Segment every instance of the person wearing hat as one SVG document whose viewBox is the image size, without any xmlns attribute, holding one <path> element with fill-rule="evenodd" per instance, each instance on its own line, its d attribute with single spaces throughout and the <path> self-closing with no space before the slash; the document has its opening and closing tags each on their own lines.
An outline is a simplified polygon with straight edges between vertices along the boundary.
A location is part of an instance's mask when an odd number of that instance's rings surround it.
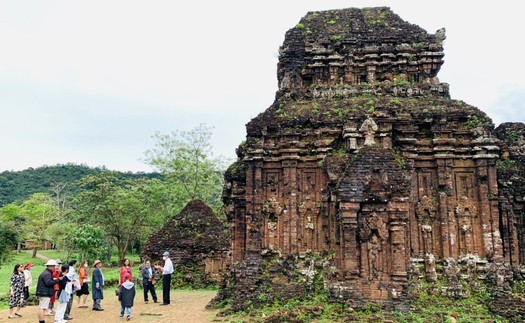
<svg viewBox="0 0 525 323">
<path fill-rule="evenodd" d="M 24 306 L 25 306 L 27 301 L 29 298 L 29 289 L 32 284 L 32 276 L 30 271 L 31 269 L 34 265 L 33 263 L 27 263 L 24 267 L 23 273 L 25 282 L 24 283 Z"/>
<path fill-rule="evenodd" d="M 93 306 L 92 310 L 97 311 L 102 311 L 105 310 L 101 308 L 101 301 L 103 298 L 104 276 L 100 268 L 102 267 L 102 263 L 99 259 L 94 262 L 94 270 L 92 274 L 92 290 Z"/>
<path fill-rule="evenodd" d="M 52 295 L 50 300 L 48 312 L 46 315 L 52 316 L 56 314 L 53 311 L 54 305 L 56 298 L 56 296 L 59 290 L 59 286 L 57 283 L 54 287 L 53 295 Z M 59 278 L 61 275 L 61 269 L 62 263 L 60 259 L 55 259 L 56 264 L 52 275 L 55 278 Z"/>
<path fill-rule="evenodd" d="M 169 305 L 170 303 L 170 292 L 171 276 L 174 270 L 172 262 L 170 258 L 169 257 L 170 253 L 166 251 L 163 254 L 164 265 L 162 268 L 160 265 L 156 265 L 155 268 L 162 271 L 163 294 L 163 301 L 164 302 L 159 305 Z"/>
<path fill-rule="evenodd" d="M 46 262 L 46 268 L 40 275 L 37 282 L 36 295 L 39 300 L 39 306 L 38 315 L 39 323 L 45 323 L 44 318 L 45 312 L 49 307 L 50 300 L 53 295 L 54 287 L 61 279 L 53 277 L 53 270 L 57 264 L 56 260 L 51 259 Z"/>
</svg>

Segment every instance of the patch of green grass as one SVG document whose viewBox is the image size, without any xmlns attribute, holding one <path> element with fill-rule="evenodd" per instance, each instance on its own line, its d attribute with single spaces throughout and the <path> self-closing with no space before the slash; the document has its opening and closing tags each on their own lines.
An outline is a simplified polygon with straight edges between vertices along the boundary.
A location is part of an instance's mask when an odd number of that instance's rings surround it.
<svg viewBox="0 0 525 323">
<path fill-rule="evenodd" d="M 36 258 L 32 258 L 32 254 L 24 251 L 20 253 L 14 253 L 10 260 L 2 264 L 0 268 L 0 310 L 7 309 L 8 307 L 9 288 L 11 276 L 13 272 L 14 266 L 18 263 L 25 265 L 30 262 L 35 265 L 31 271 L 33 278 L 33 286 L 30 287 L 30 295 L 34 295 L 36 288 L 36 280 L 44 268 L 45 262 L 44 260 Z"/>
</svg>

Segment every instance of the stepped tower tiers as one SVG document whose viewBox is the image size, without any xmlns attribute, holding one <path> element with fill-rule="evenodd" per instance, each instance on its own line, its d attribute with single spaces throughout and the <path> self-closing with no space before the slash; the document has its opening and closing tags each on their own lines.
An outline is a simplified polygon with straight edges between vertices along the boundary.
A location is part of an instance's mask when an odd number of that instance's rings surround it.
<svg viewBox="0 0 525 323">
<path fill-rule="evenodd" d="M 235 307 L 241 308 L 248 298 L 255 305 L 259 295 L 271 290 L 270 296 L 282 298 L 300 295 L 306 291 L 301 282 L 309 282 L 311 270 L 321 269 L 324 285 L 335 298 L 355 301 L 375 301 L 386 306 L 407 298 L 408 284 L 413 277 L 425 276 L 430 280 L 462 270 L 462 264 L 467 262 L 480 270 L 494 263 L 512 262 L 516 266 L 524 259 L 519 242 L 523 241 L 520 231 L 501 226 L 514 224 L 500 220 L 499 200 L 507 199 L 514 216 L 519 211 L 506 196 L 499 196 L 496 165 L 500 157 L 500 141 L 493 135 L 494 127 L 490 118 L 480 110 L 461 101 L 450 99 L 448 85 L 438 81 L 437 74 L 443 62 L 444 28 L 431 35 L 419 27 L 404 21 L 387 7 L 309 12 L 296 26 L 288 31 L 279 52 L 278 75 L 279 89 L 273 104 L 247 124 L 247 139 L 237 150 L 238 160 L 227 171 L 223 198 L 230 223 L 234 279 L 227 284 Z M 324 260 L 321 264 L 313 260 L 316 254 Z M 292 274 L 294 267 L 298 272 L 303 281 Z M 507 232 L 504 246 L 501 231 Z"/>
</svg>

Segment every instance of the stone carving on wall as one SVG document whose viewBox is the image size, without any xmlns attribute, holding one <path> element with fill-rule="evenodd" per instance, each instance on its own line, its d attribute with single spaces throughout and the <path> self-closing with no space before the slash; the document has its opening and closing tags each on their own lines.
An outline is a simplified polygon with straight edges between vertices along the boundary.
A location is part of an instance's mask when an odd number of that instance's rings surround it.
<svg viewBox="0 0 525 323">
<path fill-rule="evenodd" d="M 303 202 L 299 205 L 298 210 L 300 216 L 300 220 L 302 224 L 301 231 L 301 235 L 303 242 L 303 244 L 307 251 L 311 251 L 315 245 L 314 241 L 316 232 L 315 221 L 317 217 L 319 211 L 317 206 L 315 202 L 309 199 Z"/>
<path fill-rule="evenodd" d="M 283 209 L 275 197 L 272 197 L 264 202 L 263 205 L 263 212 L 267 214 L 272 214 L 276 217 L 277 217 L 282 214 Z"/>
<path fill-rule="evenodd" d="M 363 275 L 372 279 L 377 279 L 385 270 L 384 258 L 385 244 L 388 238 L 388 229 L 382 218 L 375 212 L 374 212 L 363 220 L 359 232 L 359 236 L 364 246 L 361 253 L 363 267 L 362 270 Z"/>
<path fill-rule="evenodd" d="M 473 252 L 473 241 L 472 237 L 473 231 L 473 218 L 477 217 L 477 208 L 473 201 L 471 201 L 467 196 L 461 196 L 455 209 L 460 235 L 459 248 L 460 246 L 460 254 L 465 255 Z"/>
<path fill-rule="evenodd" d="M 363 123 L 359 129 L 360 132 L 364 133 L 365 139 L 364 145 L 367 146 L 375 145 L 376 144 L 375 139 L 375 135 L 378 129 L 378 125 L 376 124 L 372 118 L 368 117 Z"/>
<path fill-rule="evenodd" d="M 279 191 L 279 173 L 275 172 L 268 172 L 266 176 L 266 180 L 267 190 L 268 194 L 274 195 L 278 195 Z"/>
<path fill-rule="evenodd" d="M 278 222 L 279 218 L 283 212 L 283 207 L 279 203 L 275 197 L 272 197 L 263 203 L 263 214 L 265 214 L 266 228 L 267 236 L 266 245 L 268 249 L 273 250 L 276 248 L 277 241 L 278 237 Z"/>
<path fill-rule="evenodd" d="M 425 254 L 429 253 L 433 253 L 433 235 L 432 237 L 433 224 L 436 214 L 436 209 L 431 200 L 428 196 L 424 195 L 420 200 L 417 205 L 416 210 L 416 216 L 418 220 L 423 241 Z"/>
</svg>

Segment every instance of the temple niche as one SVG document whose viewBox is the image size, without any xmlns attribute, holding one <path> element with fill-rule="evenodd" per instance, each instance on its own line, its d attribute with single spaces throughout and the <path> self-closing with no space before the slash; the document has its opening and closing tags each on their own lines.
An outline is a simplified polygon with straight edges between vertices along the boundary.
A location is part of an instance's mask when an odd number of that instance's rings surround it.
<svg viewBox="0 0 525 323">
<path fill-rule="evenodd" d="M 508 262 L 516 266 L 524 263 L 523 199 L 515 199 L 516 191 L 523 192 L 508 179 L 504 192 L 498 191 L 502 141 L 496 137 L 492 121 L 484 112 L 462 101 L 450 99 L 448 84 L 439 82 L 437 75 L 443 62 L 444 28 L 430 34 L 419 27 L 404 21 L 387 7 L 308 12 L 296 26 L 287 32 L 281 48 L 277 72 L 279 85 L 275 100 L 271 106 L 248 123 L 246 143 L 237 148 L 238 160 L 228 169 L 223 197 L 230 225 L 234 280 L 227 283 L 235 308 L 242 308 L 246 298 L 257 303 L 257 295 L 264 292 L 261 286 L 271 286 L 275 297 L 297 296 L 304 292 L 291 277 L 289 264 L 293 259 L 295 268 L 306 274 L 316 254 L 326 261 L 322 266 L 324 283 L 334 297 L 355 302 L 374 301 L 388 306 L 406 298 L 409 280 L 422 274 L 430 280 L 436 280 L 437 275 L 457 276 L 468 258 L 472 266 Z M 507 165 L 520 167 L 523 175 L 523 152 L 513 147 L 523 141 L 523 127 L 511 133 L 515 145 L 508 148 Z M 509 131 L 499 137 L 509 137 Z M 413 268 L 423 268 L 418 274 Z"/>
</svg>

